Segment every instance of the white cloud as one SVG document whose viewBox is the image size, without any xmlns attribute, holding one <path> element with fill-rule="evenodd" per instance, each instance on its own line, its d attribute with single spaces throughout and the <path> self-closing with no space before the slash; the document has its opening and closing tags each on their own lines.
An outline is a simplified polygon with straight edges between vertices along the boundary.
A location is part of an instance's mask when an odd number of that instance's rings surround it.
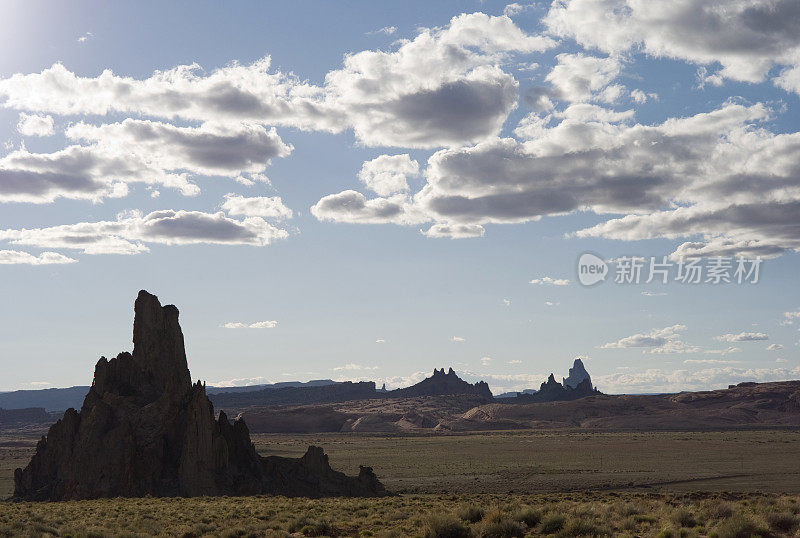
<svg viewBox="0 0 800 538">
<path fill-rule="evenodd" d="M 326 101 L 323 89 L 301 81 L 294 76 L 270 70 L 271 59 L 267 56 L 249 65 L 234 63 L 206 74 L 198 64 L 183 65 L 164 71 L 156 71 L 150 78 L 140 79 L 116 75 L 109 69 L 94 77 L 81 77 L 57 63 L 39 73 L 13 75 L 0 81 L 0 98 L 5 98 L 5 107 L 64 115 L 102 115 L 116 113 L 197 121 L 243 121 L 337 132 L 347 125 L 344 111 Z"/>
<path fill-rule="evenodd" d="M 367 35 L 382 34 L 387 35 L 393 35 L 397 30 L 396 26 L 386 26 L 376 30 L 367 32 Z"/>
<path fill-rule="evenodd" d="M 94 33 L 86 31 L 83 35 L 82 35 L 78 37 L 76 41 L 81 44 L 85 43 L 90 39 L 94 37 Z"/>
<path fill-rule="evenodd" d="M 264 246 L 275 240 L 288 237 L 288 233 L 271 225 L 259 217 L 247 217 L 242 220 L 231 219 L 222 213 L 207 213 L 196 211 L 160 210 L 144 215 L 139 212 L 120 213 L 114 221 L 87 222 L 42 228 L 0 230 L 0 240 L 14 244 L 42 248 L 74 249 L 89 254 L 134 254 L 148 251 L 147 243 L 170 245 L 216 244 Z"/>
<path fill-rule="evenodd" d="M 545 301 L 545 305 L 549 307 L 557 306 L 561 303 L 559 302 Z"/>
<path fill-rule="evenodd" d="M 204 124 L 199 127 L 179 127 L 152 121 L 127 119 L 122 122 L 97 126 L 79 123 L 67 129 L 66 135 L 68 139 L 88 141 L 90 145 L 72 145 L 52 153 L 31 153 L 23 148 L 10 153 L 0 159 L 0 201 L 13 202 L 48 203 L 60 198 L 83 199 L 98 202 L 105 198 L 117 198 L 127 195 L 130 182 L 174 188 L 191 197 L 200 193 L 199 187 L 189 181 L 189 174 L 220 175 L 235 178 L 245 173 L 257 176 L 269 164 L 271 157 L 282 157 L 291 153 L 292 147 L 284 144 L 273 129 L 268 130 L 261 126 L 240 123 L 221 125 Z"/>
<path fill-rule="evenodd" d="M 465 342 L 465 338 L 458 336 L 453 336 L 451 340 L 454 342 Z"/>
<path fill-rule="evenodd" d="M 416 176 L 419 172 L 419 165 L 417 161 L 411 159 L 407 153 L 398 155 L 382 155 L 369 161 L 364 162 L 358 176 L 359 180 L 369 189 L 381 196 L 388 196 L 399 192 L 403 192 L 409 189 L 407 178 L 411 176 Z"/>
<path fill-rule="evenodd" d="M 111 154 L 135 153 L 152 166 L 165 170 L 185 170 L 200 175 L 221 175 L 233 178 L 246 173 L 254 174 L 263 172 L 273 157 L 287 157 L 294 148 L 282 141 L 274 128 L 268 129 L 260 125 L 246 123 L 204 124 L 199 127 L 178 127 L 166 123 L 128 118 L 118 123 L 98 125 L 91 125 L 81 122 L 68 128 L 65 135 L 70 139 L 92 143 Z"/>
<path fill-rule="evenodd" d="M 621 86 L 608 86 L 620 74 L 621 66 L 619 59 L 612 57 L 603 58 L 590 56 L 580 53 L 573 54 L 563 53 L 556 56 L 557 64 L 544 79 L 553 87 L 552 96 L 557 99 L 572 102 L 581 102 L 596 100 L 613 103 L 620 97 L 623 90 Z"/>
<path fill-rule="evenodd" d="M 339 193 L 326 196 L 319 200 L 311 209 L 311 213 L 319 220 L 349 223 L 380 223 L 417 224 L 430 220 L 426 216 L 420 213 L 412 204 L 408 196 L 402 194 L 398 194 L 383 198 L 376 198 L 368 199 L 361 193 L 351 190 L 347 190 Z"/>
<path fill-rule="evenodd" d="M 566 286 L 570 284 L 570 280 L 566 279 L 555 279 L 546 275 L 545 277 L 536 278 L 529 281 L 530 284 L 541 285 Z"/>
<path fill-rule="evenodd" d="M 481 365 L 485 366 L 489 366 L 491 363 L 493 359 L 489 357 L 483 357 L 480 359 Z"/>
<path fill-rule="evenodd" d="M 800 12 L 794 0 L 687 0 L 683 1 L 657 0 L 645 3 L 634 0 L 563 0 L 553 3 L 543 22 L 555 36 L 574 38 L 581 46 L 594 48 L 610 53 L 639 52 L 653 56 L 679 59 L 702 65 L 722 64 L 719 76 L 742 81 L 757 82 L 763 80 L 774 65 L 790 66 L 781 73 L 778 84 L 796 91 L 800 88 L 793 85 L 791 66 L 796 66 L 800 57 Z"/>
<path fill-rule="evenodd" d="M 720 355 L 724 356 L 733 353 L 739 353 L 742 351 L 741 348 L 730 346 L 725 349 L 709 349 L 704 351 L 705 354 Z"/>
<path fill-rule="evenodd" d="M 282 220 L 292 218 L 293 214 L 292 210 L 285 206 L 280 197 L 245 197 L 231 193 L 225 195 L 225 202 L 220 207 L 230 215 L 253 217 L 261 217 Z"/>
<path fill-rule="evenodd" d="M 511 304 L 511 300 L 509 299 L 505 299 L 505 298 L 501 301 L 503 301 L 504 306 L 509 307 Z"/>
<path fill-rule="evenodd" d="M 381 338 L 377 339 L 376 339 L 375 343 L 381 344 L 386 343 L 386 340 Z"/>
<path fill-rule="evenodd" d="M 769 336 L 766 334 L 758 332 L 742 332 L 737 334 L 725 334 L 715 337 L 715 340 L 727 342 L 735 342 L 758 341 L 768 340 Z"/>
<path fill-rule="evenodd" d="M 639 348 L 647 348 L 645 352 L 653 354 L 692 353 L 700 351 L 700 348 L 687 344 L 680 339 L 680 332 L 686 329 L 685 325 L 676 324 L 672 326 L 659 329 L 654 329 L 646 333 L 640 333 L 625 337 L 615 342 L 609 342 L 602 345 L 601 348 L 606 349 Z"/>
<path fill-rule="evenodd" d="M 347 55 L 340 69 L 328 72 L 321 87 L 272 69 L 270 56 L 248 65 L 234 63 L 207 73 L 196 64 L 178 66 L 143 79 L 115 75 L 109 69 L 94 77 L 79 77 L 59 63 L 34 74 L 17 74 L 0 81 L 0 96 L 7 108 L 67 115 L 116 113 L 204 122 L 248 122 L 333 132 L 352 128 L 360 142 L 373 146 L 432 147 L 478 141 L 497 134 L 516 103 L 517 82 L 500 68 L 506 54 L 540 52 L 554 45 L 552 38 L 526 34 L 506 16 L 494 17 L 479 13 L 457 15 L 443 28 L 421 28 L 416 38 L 399 40 L 395 51 L 363 51 Z"/>
<path fill-rule="evenodd" d="M 507 5 L 504 7 L 503 14 L 508 17 L 512 17 L 522 12 L 533 8 L 536 4 L 526 4 L 524 5 L 516 2 Z"/>
<path fill-rule="evenodd" d="M 522 364 L 523 361 L 519 360 L 511 360 L 507 362 L 511 365 Z"/>
<path fill-rule="evenodd" d="M 427 230 L 421 230 L 422 234 L 428 237 L 435 238 L 447 238 L 456 239 L 482 237 L 485 232 L 483 226 L 475 224 L 458 224 L 438 223 L 433 225 Z"/>
<path fill-rule="evenodd" d="M 229 322 L 222 325 L 223 328 L 232 329 L 268 329 L 275 328 L 278 322 L 273 320 L 271 321 L 264 321 L 249 323 L 233 322 Z"/>
<path fill-rule="evenodd" d="M 64 264 L 75 263 L 78 261 L 69 257 L 53 252 L 44 252 L 37 256 L 31 254 L 26 252 L 11 250 L 0 250 L 0 265 L 43 265 Z"/>
<path fill-rule="evenodd" d="M 786 359 L 782 358 L 776 358 L 776 363 L 787 363 L 788 361 Z"/>
<path fill-rule="evenodd" d="M 373 370 L 377 370 L 378 366 L 369 367 L 361 365 L 354 363 L 348 363 L 344 365 L 332 368 L 332 370 L 337 371 L 352 371 Z"/>
<path fill-rule="evenodd" d="M 793 324 L 796 319 L 800 319 L 800 308 L 799 310 L 785 312 L 783 316 L 784 318 L 782 324 L 790 325 Z"/>
<path fill-rule="evenodd" d="M 718 359 L 688 359 L 683 361 L 684 364 L 734 364 L 739 363 L 742 361 L 737 361 Z"/>
<path fill-rule="evenodd" d="M 766 350 L 771 351 L 775 351 L 779 350 L 784 349 L 784 345 L 773 343 L 775 344 L 771 344 L 766 347 Z"/>
<path fill-rule="evenodd" d="M 269 379 L 265 377 L 257 376 L 259 377 L 237 378 L 227 380 L 211 381 L 207 384 L 210 386 L 217 387 L 227 387 L 248 386 L 272 383 Z"/>
<path fill-rule="evenodd" d="M 54 121 L 53 117 L 49 115 L 27 114 L 23 112 L 19 116 L 19 121 L 16 127 L 18 132 L 25 136 L 37 136 L 42 137 L 54 135 Z"/>
<path fill-rule="evenodd" d="M 672 392 L 718 389 L 745 381 L 765 382 L 797 379 L 800 374 L 800 367 L 792 368 L 742 368 L 726 366 L 717 368 L 710 368 L 699 370 L 685 370 L 681 369 L 672 371 L 659 369 L 652 369 L 636 372 L 628 370 L 607 375 L 593 375 L 593 380 L 600 390 L 607 393 L 639 393 Z"/>
</svg>

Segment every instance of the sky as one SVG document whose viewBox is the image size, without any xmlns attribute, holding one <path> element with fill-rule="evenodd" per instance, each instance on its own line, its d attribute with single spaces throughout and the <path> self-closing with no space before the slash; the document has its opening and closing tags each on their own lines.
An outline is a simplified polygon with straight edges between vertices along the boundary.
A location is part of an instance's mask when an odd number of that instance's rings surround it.
<svg viewBox="0 0 800 538">
<path fill-rule="evenodd" d="M 494 393 L 538 387 L 551 371 L 560 379 L 580 356 L 599 389 L 613 394 L 725 388 L 731 382 L 800 379 L 800 132 L 800 6 L 795 0 L 562 0 L 527 3 L 450 1 L 362 2 L 53 2 L 0 0 L 0 335 L 0 391 L 89 384 L 95 361 L 130 349 L 134 298 L 142 288 L 179 307 L 192 376 L 218 386 L 315 379 L 372 380 L 392 388 L 418 382 L 436 368 L 452 366 L 465 380 L 487 380 Z"/>
</svg>

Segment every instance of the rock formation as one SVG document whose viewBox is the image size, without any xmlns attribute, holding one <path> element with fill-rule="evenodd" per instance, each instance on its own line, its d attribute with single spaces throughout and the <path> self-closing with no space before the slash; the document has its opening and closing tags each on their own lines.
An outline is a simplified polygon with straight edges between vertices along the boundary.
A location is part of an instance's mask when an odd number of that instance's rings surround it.
<svg viewBox="0 0 800 538">
<path fill-rule="evenodd" d="M 409 397 L 426 396 L 453 395 L 472 395 L 479 396 L 487 400 L 491 400 L 493 396 L 489 388 L 488 384 L 482 381 L 477 382 L 473 385 L 459 378 L 451 367 L 446 374 L 443 367 L 441 370 L 434 369 L 433 375 L 416 384 L 406 388 L 390 391 L 384 394 L 391 398 L 401 397 L 405 398 Z"/>
<path fill-rule="evenodd" d="M 562 382 L 565 387 L 568 386 L 573 389 L 577 388 L 580 383 L 585 380 L 588 380 L 591 386 L 591 378 L 589 374 L 586 370 L 582 361 L 579 357 L 574 360 L 573 367 L 569 369 L 569 373 L 567 378 L 562 378 Z"/>
<path fill-rule="evenodd" d="M 555 380 L 554 375 L 551 373 L 546 382 L 541 384 L 540 389 L 534 393 L 518 393 L 516 398 L 505 398 L 496 401 L 507 403 L 535 403 L 572 400 L 602 394 L 593 387 L 589 379 L 584 379 L 574 388 L 569 385 L 563 385 Z"/>
<path fill-rule="evenodd" d="M 257 454 L 244 421 L 238 420 L 231 424 L 223 412 L 215 421 L 213 408 L 201 382 L 192 385 L 176 306 L 161 306 L 156 296 L 141 291 L 136 301 L 133 337 L 133 353 L 122 352 L 114 359 L 101 358 L 96 365 L 93 383 L 79 412 L 69 409 L 38 444 L 35 454 L 27 467 L 15 471 L 15 498 L 23 500 L 59 500 L 122 496 L 173 496 L 279 494 L 294 496 L 374 496 L 386 493 L 370 468 L 362 467 L 359 476 L 354 478 L 332 470 L 321 449 L 312 446 L 302 458 L 261 457 Z"/>
</svg>

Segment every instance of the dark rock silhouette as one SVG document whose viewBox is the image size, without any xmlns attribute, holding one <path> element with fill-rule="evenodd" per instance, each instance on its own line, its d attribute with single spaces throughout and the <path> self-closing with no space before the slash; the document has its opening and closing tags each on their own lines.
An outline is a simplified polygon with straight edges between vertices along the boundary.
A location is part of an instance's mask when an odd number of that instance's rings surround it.
<svg viewBox="0 0 800 538">
<path fill-rule="evenodd" d="M 482 397 L 488 401 L 492 399 L 492 394 L 487 383 L 481 381 L 477 382 L 473 385 L 459 378 L 451 367 L 446 374 L 443 367 L 441 370 L 434 369 L 433 375 L 412 386 L 387 392 L 385 396 L 393 398 L 402 397 L 402 398 L 424 396 L 457 395 L 473 395 Z"/>
<path fill-rule="evenodd" d="M 354 478 L 332 470 L 321 448 L 311 447 L 303 458 L 259 457 L 251 441 L 248 429 L 243 419 L 230 423 L 223 411 L 215 421 L 213 408 L 201 383 L 192 384 L 185 354 L 183 337 L 178 321 L 178 309 L 171 305 L 162 307 L 155 296 L 142 290 L 136 300 L 132 354 L 125 352 L 110 360 L 101 357 L 95 368 L 94 380 L 80 411 L 69 409 L 38 444 L 35 454 L 27 467 L 15 471 L 15 498 L 22 500 L 59 500 L 122 496 L 173 496 L 279 494 L 294 496 L 374 496 L 386 493 L 370 468 L 362 467 L 359 476 Z"/>
<path fill-rule="evenodd" d="M 541 384 L 540 389 L 536 392 L 531 394 L 527 393 L 518 393 L 516 398 L 504 398 L 496 401 L 506 403 L 530 403 L 549 402 L 573 400 L 590 396 L 598 395 L 602 394 L 591 385 L 590 379 L 584 379 L 578 383 L 575 389 L 568 385 L 563 385 L 555 380 L 554 375 L 551 373 L 546 382 Z"/>
<path fill-rule="evenodd" d="M 53 418 L 44 408 L 38 407 L 33 408 L 11 409 L 11 410 L 0 408 L 0 426 L 4 426 L 20 424 L 39 424 L 52 422 Z"/>
<path fill-rule="evenodd" d="M 209 396 L 215 406 L 219 408 L 242 408 L 256 406 L 299 405 L 317 403 L 332 403 L 352 400 L 374 398 L 379 396 L 374 382 L 352 382 L 348 381 L 329 385 L 271 388 L 246 392 L 233 392 L 213 394 Z"/>
<path fill-rule="evenodd" d="M 576 358 L 574 361 L 573 367 L 569 369 L 569 373 L 567 378 L 562 378 L 562 382 L 565 387 L 569 386 L 571 389 L 576 389 L 581 382 L 588 379 L 590 386 L 591 384 L 591 378 L 580 358 Z"/>
</svg>

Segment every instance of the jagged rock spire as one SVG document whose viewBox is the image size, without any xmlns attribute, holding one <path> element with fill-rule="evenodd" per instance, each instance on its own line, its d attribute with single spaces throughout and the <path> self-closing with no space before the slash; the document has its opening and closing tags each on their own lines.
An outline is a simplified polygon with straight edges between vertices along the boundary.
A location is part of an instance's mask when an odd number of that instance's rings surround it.
<svg viewBox="0 0 800 538">
<path fill-rule="evenodd" d="M 362 468 L 358 477 L 348 477 L 331 469 L 321 449 L 312 447 L 302 459 L 272 457 L 262 458 L 256 452 L 245 423 L 238 419 L 232 426 L 223 412 L 215 421 L 213 407 L 201 382 L 192 385 L 176 306 L 162 306 L 154 295 L 141 290 L 135 304 L 134 354 L 123 352 L 110 361 L 102 357 L 95 367 L 95 377 L 80 412 L 70 408 L 40 442 L 29 466 L 15 471 L 15 498 L 22 500 L 62 500 L 125 496 L 145 496 L 252 495 L 262 493 L 311 496 L 335 495 L 372 496 L 386 493 L 370 468 Z"/>
<path fill-rule="evenodd" d="M 569 369 L 569 373 L 567 378 L 562 378 L 563 385 L 574 389 L 578 387 L 579 384 L 585 380 L 588 380 L 591 386 L 591 378 L 580 358 L 576 358 L 574 361 L 573 367 Z"/>
</svg>

